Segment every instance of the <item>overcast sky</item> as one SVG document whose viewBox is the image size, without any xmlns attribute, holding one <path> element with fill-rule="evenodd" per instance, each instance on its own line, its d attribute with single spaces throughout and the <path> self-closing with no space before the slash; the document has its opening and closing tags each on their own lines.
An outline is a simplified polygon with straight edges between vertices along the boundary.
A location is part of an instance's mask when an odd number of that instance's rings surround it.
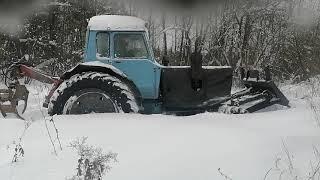
<svg viewBox="0 0 320 180">
<path fill-rule="evenodd" d="M 126 6 L 127 4 L 132 3 L 139 7 L 147 7 L 139 9 L 151 9 L 157 10 L 161 12 L 168 11 L 168 14 L 175 12 L 179 12 L 196 14 L 200 12 L 206 11 L 212 11 L 216 5 L 230 1 L 235 1 L 239 2 L 241 0 L 121 0 L 126 2 Z M 0 30 L 13 33 L 17 30 L 17 25 L 21 24 L 24 17 L 40 8 L 41 3 L 47 3 L 55 0 L 0 0 Z M 311 16 L 315 17 L 315 14 L 310 11 L 307 8 L 300 12 L 299 21 L 304 22 L 308 22 Z M 312 2 L 308 4 L 312 6 L 317 2 L 319 3 L 319 0 L 303 0 L 307 2 Z M 258 0 L 245 0 L 254 2 Z M 113 0 L 118 2 L 119 0 Z"/>
</svg>

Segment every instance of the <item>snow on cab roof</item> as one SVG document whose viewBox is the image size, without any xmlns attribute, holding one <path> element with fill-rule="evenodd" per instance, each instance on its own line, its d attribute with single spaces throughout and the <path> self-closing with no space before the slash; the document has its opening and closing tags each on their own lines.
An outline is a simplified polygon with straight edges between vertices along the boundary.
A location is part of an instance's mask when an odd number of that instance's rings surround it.
<svg viewBox="0 0 320 180">
<path fill-rule="evenodd" d="M 88 24 L 88 28 L 91 30 L 110 31 L 146 31 L 146 22 L 143 20 L 139 18 L 131 16 L 111 15 L 102 15 L 100 16 L 95 16 L 91 18 Z"/>
</svg>

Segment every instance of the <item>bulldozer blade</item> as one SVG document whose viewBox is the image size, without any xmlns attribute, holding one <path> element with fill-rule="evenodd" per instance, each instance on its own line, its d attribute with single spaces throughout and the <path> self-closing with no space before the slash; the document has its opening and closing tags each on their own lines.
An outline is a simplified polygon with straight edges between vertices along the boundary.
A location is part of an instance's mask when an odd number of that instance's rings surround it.
<svg viewBox="0 0 320 180">
<path fill-rule="evenodd" d="M 289 107 L 289 101 L 284 95 L 277 87 L 272 81 L 244 81 L 245 87 L 247 88 L 243 90 L 234 94 L 224 102 L 222 106 L 220 106 L 218 111 L 229 114 L 238 114 L 251 113 L 259 111 L 273 105 L 277 104 Z"/>
<path fill-rule="evenodd" d="M 271 105 L 275 104 L 279 104 L 285 106 L 290 107 L 289 105 L 289 101 L 286 97 L 274 83 L 273 81 L 243 81 L 245 86 L 248 88 L 251 88 L 251 91 L 254 92 L 261 92 L 266 91 L 273 97 L 270 97 L 270 103 Z"/>
<path fill-rule="evenodd" d="M 241 70 L 241 78 L 243 83 L 247 89 L 250 89 L 250 95 L 257 95 L 261 97 L 260 101 L 249 108 L 249 111 L 254 112 L 272 105 L 277 104 L 278 104 L 289 107 L 289 101 L 286 97 L 275 84 L 272 80 L 271 75 L 270 69 L 271 68 L 267 67 L 264 69 L 264 73 L 254 69 L 252 70 L 247 70 L 243 68 L 239 69 Z M 261 78 L 261 74 L 263 74 L 266 76 Z"/>
</svg>

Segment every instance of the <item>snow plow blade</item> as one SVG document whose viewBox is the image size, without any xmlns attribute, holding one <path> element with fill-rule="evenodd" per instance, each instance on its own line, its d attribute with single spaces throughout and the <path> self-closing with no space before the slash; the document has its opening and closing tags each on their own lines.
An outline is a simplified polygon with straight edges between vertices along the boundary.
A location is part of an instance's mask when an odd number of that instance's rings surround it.
<svg viewBox="0 0 320 180">
<path fill-rule="evenodd" d="M 260 81 L 244 81 L 244 86 L 245 84 L 246 88 L 250 90 L 250 97 L 246 97 L 252 101 L 250 102 L 246 102 L 252 105 L 246 107 L 246 110 L 251 113 L 251 112 L 255 112 L 265 108 L 272 105 L 277 104 L 289 107 L 289 101 L 285 96 L 278 88 L 274 83 L 273 81 L 264 81 L 266 82 Z M 245 104 L 245 102 L 242 103 Z"/>
<path fill-rule="evenodd" d="M 244 80 L 243 82 L 246 88 L 243 90 L 231 95 L 229 98 L 225 99 L 218 108 L 218 111 L 229 114 L 237 114 L 252 113 L 266 108 L 273 105 L 278 104 L 284 106 L 289 107 L 289 101 L 280 90 L 276 86 L 273 81 L 250 81 Z"/>
<path fill-rule="evenodd" d="M 217 111 L 230 114 L 237 114 L 252 113 L 266 108 L 273 105 L 278 104 L 284 106 L 289 107 L 289 101 L 286 97 L 275 84 L 271 79 L 271 76 L 269 68 L 266 68 L 264 73 L 258 72 L 257 70 L 253 70 L 245 72 L 245 70 L 241 68 L 241 76 L 242 82 L 246 89 L 233 94 L 229 97 L 220 101 L 220 103 L 212 104 L 207 107 L 207 109 L 212 109 L 213 111 Z M 260 74 L 265 74 L 264 80 L 260 80 Z"/>
<path fill-rule="evenodd" d="M 244 80 L 244 85 L 248 88 L 252 88 L 252 91 L 256 92 L 263 91 L 269 91 L 273 96 L 271 100 L 272 103 L 275 104 L 279 104 L 285 106 L 289 106 L 289 101 L 285 96 L 274 83 L 273 81 L 263 82 L 245 81 Z"/>
</svg>

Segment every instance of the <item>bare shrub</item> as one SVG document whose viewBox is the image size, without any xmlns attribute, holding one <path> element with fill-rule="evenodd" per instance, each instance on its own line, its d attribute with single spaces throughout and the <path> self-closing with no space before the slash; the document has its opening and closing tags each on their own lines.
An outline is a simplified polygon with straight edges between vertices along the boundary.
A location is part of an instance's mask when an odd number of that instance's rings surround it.
<svg viewBox="0 0 320 180">
<path fill-rule="evenodd" d="M 97 148 L 93 146 L 88 145 L 86 142 L 88 138 L 86 137 L 81 137 L 83 138 L 78 138 L 74 141 L 70 143 L 70 147 L 73 149 L 77 151 L 77 153 L 80 157 L 78 160 L 77 170 L 77 174 L 68 180 L 101 180 L 104 175 L 111 169 L 110 163 L 115 162 L 117 162 L 117 153 L 109 152 L 104 154 L 101 148 Z"/>
</svg>

